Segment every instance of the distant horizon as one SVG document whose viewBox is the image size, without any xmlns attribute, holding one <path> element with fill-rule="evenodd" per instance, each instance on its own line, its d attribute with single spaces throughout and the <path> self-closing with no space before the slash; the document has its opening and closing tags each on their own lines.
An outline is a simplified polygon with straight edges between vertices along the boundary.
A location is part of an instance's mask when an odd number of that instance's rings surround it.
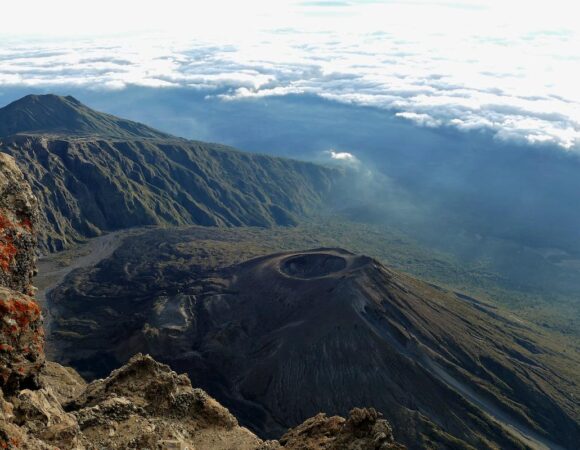
<svg viewBox="0 0 580 450">
<path fill-rule="evenodd" d="M 231 2 L 187 8 L 175 2 L 139 6 L 139 21 L 131 20 L 136 11 L 126 4 L 89 9 L 92 19 L 71 2 L 64 0 L 38 6 L 40 21 L 23 28 L 10 25 L 1 32 L 6 36 L 0 45 L 0 100 L 7 89 L 22 88 L 62 91 L 71 88 L 118 92 L 133 87 L 192 90 L 225 103 L 251 98 L 266 102 L 268 98 L 289 95 L 313 95 L 347 104 L 377 107 L 423 127 L 452 127 L 462 130 L 489 129 L 498 139 L 531 144 L 553 144 L 567 151 L 580 151 L 580 97 L 575 78 L 580 69 L 577 51 L 580 46 L 579 25 L 572 19 L 569 1 L 539 5 L 485 0 L 435 1 L 316 1 L 249 2 L 241 6 Z M 20 5 L 8 5 L 8 13 L 17 18 L 24 13 Z M 106 12 L 108 20 L 98 20 Z"/>
</svg>

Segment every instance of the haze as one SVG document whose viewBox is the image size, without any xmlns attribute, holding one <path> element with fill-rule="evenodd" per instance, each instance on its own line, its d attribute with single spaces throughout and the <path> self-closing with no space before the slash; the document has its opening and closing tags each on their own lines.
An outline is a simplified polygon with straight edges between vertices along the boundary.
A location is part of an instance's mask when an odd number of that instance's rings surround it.
<svg viewBox="0 0 580 450">
<path fill-rule="evenodd" d="M 530 143 L 553 143 L 566 150 L 577 150 L 580 125 L 580 94 L 575 84 L 578 71 L 578 27 L 571 2 L 437 1 L 396 2 L 382 1 L 255 2 L 208 2 L 191 4 L 176 1 L 143 3 L 106 1 L 92 4 L 64 1 L 11 3 L 3 6 L 6 17 L 25 18 L 6 22 L 0 52 L 0 85 L 10 87 L 23 85 L 41 90 L 79 86 L 95 89 L 121 89 L 132 86 L 202 90 L 225 101 L 246 98 L 308 93 L 342 102 L 388 109 L 421 126 L 452 126 L 463 130 L 492 129 L 498 138 Z M 182 135 L 193 136 L 195 131 L 185 128 L 177 130 Z M 34 16 L 27 14 L 34 3 Z M 15 96 L 3 95 L 7 102 Z"/>
</svg>

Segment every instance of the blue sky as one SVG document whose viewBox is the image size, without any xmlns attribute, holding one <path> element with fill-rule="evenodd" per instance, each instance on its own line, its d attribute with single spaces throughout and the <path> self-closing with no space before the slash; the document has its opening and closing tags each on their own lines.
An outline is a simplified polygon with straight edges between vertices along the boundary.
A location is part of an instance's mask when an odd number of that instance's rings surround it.
<svg viewBox="0 0 580 450">
<path fill-rule="evenodd" d="M 132 86 L 199 90 L 226 103 L 248 98 L 308 94 L 345 103 L 382 108 L 426 128 L 450 126 L 461 130 L 491 129 L 497 138 L 533 144 L 555 144 L 561 149 L 576 151 L 580 148 L 580 91 L 577 87 L 577 77 L 580 72 L 580 37 L 573 2 L 558 0 L 542 2 L 464 0 L 450 1 L 244 1 L 183 2 L 174 0 L 159 2 L 122 2 L 106 0 L 97 3 L 59 0 L 51 1 L 10 2 L 3 6 L 5 22 L 0 43 L 0 88 L 21 86 L 33 89 L 71 86 L 99 90 L 120 90 Z"/>
</svg>

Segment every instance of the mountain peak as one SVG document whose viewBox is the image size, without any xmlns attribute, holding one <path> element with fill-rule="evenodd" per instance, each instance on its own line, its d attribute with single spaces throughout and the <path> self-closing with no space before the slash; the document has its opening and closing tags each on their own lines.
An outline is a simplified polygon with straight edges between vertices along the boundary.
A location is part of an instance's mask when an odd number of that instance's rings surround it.
<svg viewBox="0 0 580 450">
<path fill-rule="evenodd" d="M 171 136 L 141 124 L 96 111 L 86 106 L 72 96 L 62 96 L 51 94 L 44 95 L 28 95 L 0 109 L 0 137 L 4 137 L 17 134 L 38 134 L 88 136 L 129 139 L 134 138 L 167 138 Z"/>
<path fill-rule="evenodd" d="M 11 103 L 11 105 L 22 104 L 34 102 L 51 102 L 49 101 L 66 103 L 67 102 L 73 102 L 79 104 L 81 104 L 77 99 L 70 95 L 66 96 L 62 96 L 54 94 L 29 94 Z"/>
<path fill-rule="evenodd" d="M 74 97 L 70 95 L 64 96 L 53 94 L 29 94 L 11 103 L 12 105 L 41 104 L 51 104 L 56 105 L 60 104 L 64 106 L 64 107 L 73 105 L 87 108 L 79 100 Z"/>
</svg>

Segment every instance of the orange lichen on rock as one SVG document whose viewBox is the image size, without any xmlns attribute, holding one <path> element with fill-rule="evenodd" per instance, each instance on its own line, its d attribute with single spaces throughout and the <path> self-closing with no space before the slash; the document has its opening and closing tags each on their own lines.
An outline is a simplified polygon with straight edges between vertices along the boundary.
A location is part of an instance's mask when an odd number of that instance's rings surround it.
<svg viewBox="0 0 580 450">
<path fill-rule="evenodd" d="M 35 269 L 36 253 L 36 238 L 32 231 L 38 220 L 37 203 L 31 190 L 13 159 L 7 155 L 0 153 L 0 387 L 5 394 L 15 392 L 24 382 L 28 386 L 34 385 L 44 362 L 42 316 L 40 307 L 29 294 L 33 294 L 32 278 Z"/>
<path fill-rule="evenodd" d="M 21 328 L 28 326 L 30 322 L 38 320 L 41 316 L 41 312 L 40 308 L 36 302 L 32 300 L 28 300 L 21 298 L 23 299 L 10 299 L 0 302 L 0 313 L 4 318 L 4 320 L 8 319 L 13 319 L 18 325 Z"/>
<path fill-rule="evenodd" d="M 30 218 L 25 216 L 20 220 L 19 225 L 25 228 L 26 230 L 31 232 L 33 230 L 33 226 L 32 222 Z"/>
<path fill-rule="evenodd" d="M 6 394 L 19 387 L 22 381 L 36 379 L 38 372 L 44 361 L 44 353 L 43 349 L 44 335 L 42 324 L 42 314 L 41 309 L 34 299 L 24 294 L 5 288 L 0 286 L 0 385 Z"/>
<path fill-rule="evenodd" d="M 17 254 L 18 250 L 13 243 L 13 239 L 8 236 L 3 239 L 0 239 L 0 267 L 4 272 L 8 272 L 10 270 L 10 266 Z"/>
<path fill-rule="evenodd" d="M 0 231 L 2 231 L 9 228 L 13 228 L 13 224 L 12 223 L 5 215 L 0 213 Z"/>
<path fill-rule="evenodd" d="M 15 231 L 15 227 L 12 221 L 6 216 L 6 211 L 0 211 L 0 267 L 4 272 L 8 271 L 12 262 L 17 254 L 18 250 L 14 244 L 14 240 L 11 234 Z"/>
</svg>

